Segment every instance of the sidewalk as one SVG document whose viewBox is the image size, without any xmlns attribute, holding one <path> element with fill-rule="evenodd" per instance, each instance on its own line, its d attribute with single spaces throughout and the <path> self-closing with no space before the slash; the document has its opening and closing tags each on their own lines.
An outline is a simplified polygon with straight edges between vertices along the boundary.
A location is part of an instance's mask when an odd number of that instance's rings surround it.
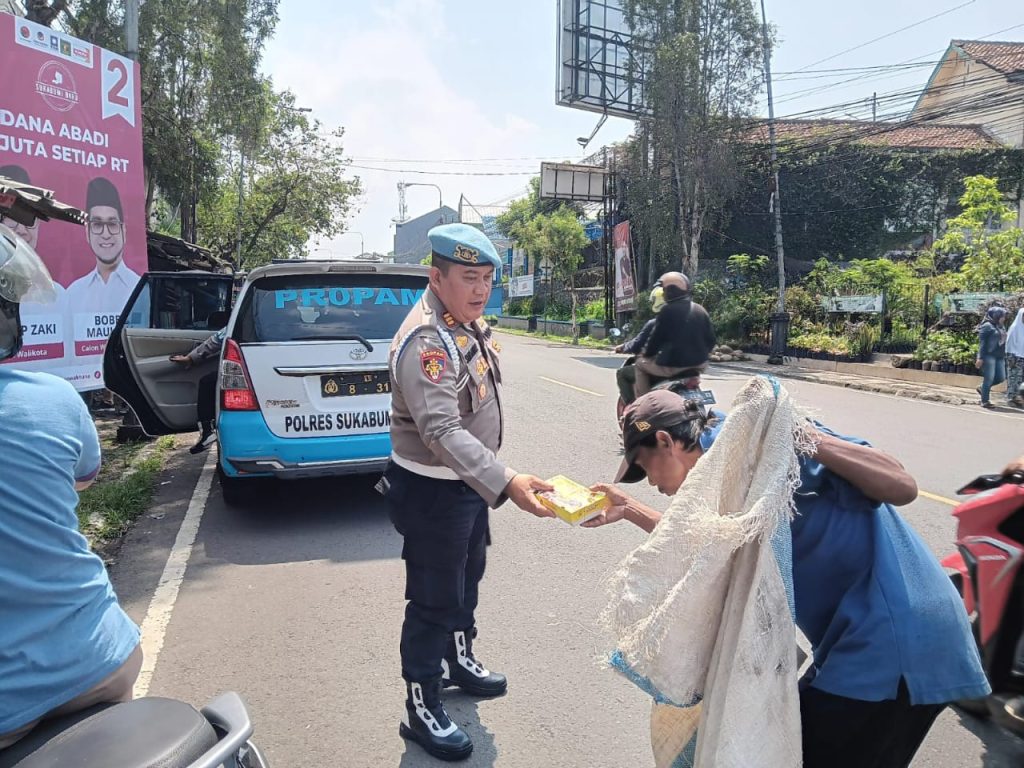
<svg viewBox="0 0 1024 768">
<path fill-rule="evenodd" d="M 780 366 L 767 364 L 765 356 L 752 356 L 750 362 L 732 362 L 716 364 L 724 368 L 757 373 L 770 373 L 781 378 L 787 378 L 883 394 L 968 407 L 980 410 L 978 393 L 968 387 L 933 383 L 905 381 L 898 378 L 899 370 L 882 365 L 872 365 L 871 375 L 817 369 L 790 362 Z M 1023 411 L 1005 405 L 1003 391 L 993 391 L 992 399 L 1000 412 L 1024 415 Z M 972 383 L 980 384 L 980 378 L 973 378 Z"/>
</svg>

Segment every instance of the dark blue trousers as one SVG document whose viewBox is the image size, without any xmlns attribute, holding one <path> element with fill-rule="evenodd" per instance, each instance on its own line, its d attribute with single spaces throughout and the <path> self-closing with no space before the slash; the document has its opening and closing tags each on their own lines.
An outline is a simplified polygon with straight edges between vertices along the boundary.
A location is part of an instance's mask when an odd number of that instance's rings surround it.
<svg viewBox="0 0 1024 768">
<path fill-rule="evenodd" d="M 441 662 L 454 631 L 470 629 L 474 624 L 474 614 L 478 601 L 478 586 L 485 570 L 488 533 L 488 506 L 481 496 L 461 481 L 426 478 L 392 464 L 385 473 L 383 493 L 389 504 L 392 522 L 404 539 L 402 555 L 406 565 L 405 597 L 408 601 L 401 636 L 402 674 L 407 681 L 428 682 L 441 675 Z"/>
</svg>

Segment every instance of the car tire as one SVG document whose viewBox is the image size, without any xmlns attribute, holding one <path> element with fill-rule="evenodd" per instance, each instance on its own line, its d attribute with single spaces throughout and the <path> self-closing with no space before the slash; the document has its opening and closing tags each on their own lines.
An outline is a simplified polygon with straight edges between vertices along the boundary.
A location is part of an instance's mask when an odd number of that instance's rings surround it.
<svg viewBox="0 0 1024 768">
<path fill-rule="evenodd" d="M 241 506 L 247 501 L 248 493 L 246 486 L 247 481 L 241 478 L 233 477 L 226 474 L 221 466 L 218 463 L 217 475 L 222 497 L 226 505 L 230 507 L 236 507 Z"/>
</svg>

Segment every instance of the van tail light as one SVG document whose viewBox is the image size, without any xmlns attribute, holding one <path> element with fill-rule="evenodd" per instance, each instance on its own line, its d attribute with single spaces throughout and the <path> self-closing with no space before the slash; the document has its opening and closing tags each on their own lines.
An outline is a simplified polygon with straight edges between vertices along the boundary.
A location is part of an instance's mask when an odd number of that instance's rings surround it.
<svg viewBox="0 0 1024 768">
<path fill-rule="evenodd" d="M 238 344 L 233 339 L 226 339 L 221 365 L 220 376 L 221 406 L 223 410 L 232 411 L 248 411 L 259 410 L 259 408 L 243 358 Z"/>
</svg>

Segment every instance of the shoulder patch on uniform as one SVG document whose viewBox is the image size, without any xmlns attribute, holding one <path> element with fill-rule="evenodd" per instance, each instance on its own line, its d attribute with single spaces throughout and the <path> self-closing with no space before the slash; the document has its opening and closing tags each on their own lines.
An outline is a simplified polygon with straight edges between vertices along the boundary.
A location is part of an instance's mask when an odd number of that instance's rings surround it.
<svg viewBox="0 0 1024 768">
<path fill-rule="evenodd" d="M 447 365 L 447 357 L 445 351 L 439 348 L 429 348 L 420 353 L 421 368 L 425 376 L 434 383 L 439 382 L 444 371 Z"/>
</svg>

